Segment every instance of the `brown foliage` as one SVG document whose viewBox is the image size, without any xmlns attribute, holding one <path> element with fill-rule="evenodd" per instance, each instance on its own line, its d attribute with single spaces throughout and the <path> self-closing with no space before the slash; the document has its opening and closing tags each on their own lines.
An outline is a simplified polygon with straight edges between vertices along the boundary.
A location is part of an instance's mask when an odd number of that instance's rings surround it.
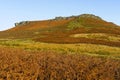
<svg viewBox="0 0 120 80">
<path fill-rule="evenodd" d="M 65 25 L 73 19 L 64 19 L 66 20 L 62 19 L 64 20 L 56 20 L 58 21 L 54 20 L 50 20 L 36 21 L 31 21 L 29 24 L 16 27 L 13 28 L 8 30 L 9 31 L 17 31 L 15 30 L 19 31 L 32 30 L 44 29 L 58 26 L 64 26 Z"/>
<path fill-rule="evenodd" d="M 67 80 L 65 79 L 74 80 L 99 80 L 97 79 L 104 80 L 120 80 L 120 60 L 117 60 L 100 57 L 94 57 L 85 55 L 75 54 L 62 54 L 51 52 L 29 52 L 22 50 L 9 48 L 0 48 L 0 79 L 5 80 Z"/>
<path fill-rule="evenodd" d="M 66 44 L 71 43 L 84 43 L 97 44 L 104 45 L 113 46 L 120 47 L 120 42 L 107 41 L 103 40 L 102 41 L 102 37 L 101 40 L 86 38 L 83 37 L 79 38 L 70 37 L 70 35 L 84 33 L 107 33 L 107 34 L 111 33 L 115 35 L 119 35 L 120 33 L 120 32 L 117 31 L 120 29 L 114 29 L 116 28 L 110 29 L 112 31 L 108 31 L 108 29 L 106 28 L 95 28 L 87 30 L 88 29 L 82 28 L 78 28 L 80 29 L 71 30 L 73 31 L 63 32 L 59 31 L 48 33 L 44 33 L 40 34 L 46 36 L 44 37 L 35 39 L 33 40 L 38 41 L 50 43 L 62 43 L 60 44 L 64 43 L 68 43 Z"/>
</svg>

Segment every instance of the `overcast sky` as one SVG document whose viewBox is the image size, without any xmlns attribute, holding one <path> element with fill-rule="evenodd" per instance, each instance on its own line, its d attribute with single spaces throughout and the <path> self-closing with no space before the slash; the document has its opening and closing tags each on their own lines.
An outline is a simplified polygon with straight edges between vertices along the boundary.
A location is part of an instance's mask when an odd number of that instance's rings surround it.
<svg viewBox="0 0 120 80">
<path fill-rule="evenodd" d="M 17 22 L 29 20 L 41 20 L 53 18 L 57 16 L 64 16 L 79 15 L 85 13 L 87 13 L 94 14 L 101 17 L 105 20 L 116 23 L 116 24 L 120 25 L 120 0 L 0 0 L 0 30 L 3 30 L 8 29 L 14 27 L 14 23 Z"/>
</svg>

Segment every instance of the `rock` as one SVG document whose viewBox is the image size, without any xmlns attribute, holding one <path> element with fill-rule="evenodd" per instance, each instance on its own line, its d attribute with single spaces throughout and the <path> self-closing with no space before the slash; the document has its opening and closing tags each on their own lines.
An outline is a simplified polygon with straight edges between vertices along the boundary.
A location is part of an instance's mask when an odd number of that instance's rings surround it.
<svg viewBox="0 0 120 80">
<path fill-rule="evenodd" d="M 55 17 L 55 20 L 59 20 L 66 19 L 66 17 L 60 17 L 62 16 L 58 17 Z"/>
<path fill-rule="evenodd" d="M 60 17 L 62 16 L 58 17 L 54 17 L 56 18 L 53 20 L 58 20 L 69 19 L 76 18 L 76 16 L 64 17 Z"/>
<path fill-rule="evenodd" d="M 19 26 L 28 24 L 30 22 L 28 21 L 21 21 L 23 22 L 15 23 L 15 26 Z"/>
<path fill-rule="evenodd" d="M 92 14 L 83 14 L 78 16 L 79 18 L 84 17 L 88 18 L 86 17 L 91 18 L 102 20 L 103 19 L 98 16 L 96 16 Z"/>
</svg>

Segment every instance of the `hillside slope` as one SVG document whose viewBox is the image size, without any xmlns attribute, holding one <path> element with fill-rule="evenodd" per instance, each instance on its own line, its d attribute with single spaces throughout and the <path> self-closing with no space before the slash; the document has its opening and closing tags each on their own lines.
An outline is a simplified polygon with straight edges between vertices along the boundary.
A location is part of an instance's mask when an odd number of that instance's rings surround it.
<svg viewBox="0 0 120 80">
<path fill-rule="evenodd" d="M 31 39 L 35 41 L 45 42 L 50 43 L 84 43 L 99 44 L 111 46 L 115 46 L 120 47 L 120 27 L 115 24 L 111 22 L 108 22 L 97 16 L 90 14 L 83 14 L 78 16 L 64 17 L 56 17 L 55 19 L 40 21 L 29 21 L 17 23 L 16 26 L 8 30 L 1 32 L 0 33 L 0 38 L 3 39 Z"/>
</svg>

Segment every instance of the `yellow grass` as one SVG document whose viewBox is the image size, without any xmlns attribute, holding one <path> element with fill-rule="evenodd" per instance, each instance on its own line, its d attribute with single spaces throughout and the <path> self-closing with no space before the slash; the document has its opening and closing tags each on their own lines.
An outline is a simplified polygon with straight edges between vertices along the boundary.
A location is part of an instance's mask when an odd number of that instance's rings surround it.
<svg viewBox="0 0 120 80">
<path fill-rule="evenodd" d="M 120 35 L 115 36 L 110 34 L 100 33 L 87 33 L 89 34 L 85 33 L 87 34 L 74 34 L 69 37 L 81 38 L 79 37 L 81 37 L 93 39 L 102 40 L 115 41 L 120 41 Z"/>
<path fill-rule="evenodd" d="M 112 47 L 103 45 L 87 44 L 56 44 L 48 43 L 36 42 L 29 40 L 10 40 L 8 41 L 1 41 L 0 44 L 2 46 L 7 46 L 16 48 L 20 48 L 31 51 L 53 51 L 66 54 L 68 53 L 74 54 L 78 53 L 76 54 L 86 54 L 98 56 L 106 56 L 111 57 L 120 58 L 120 47 Z"/>
</svg>

